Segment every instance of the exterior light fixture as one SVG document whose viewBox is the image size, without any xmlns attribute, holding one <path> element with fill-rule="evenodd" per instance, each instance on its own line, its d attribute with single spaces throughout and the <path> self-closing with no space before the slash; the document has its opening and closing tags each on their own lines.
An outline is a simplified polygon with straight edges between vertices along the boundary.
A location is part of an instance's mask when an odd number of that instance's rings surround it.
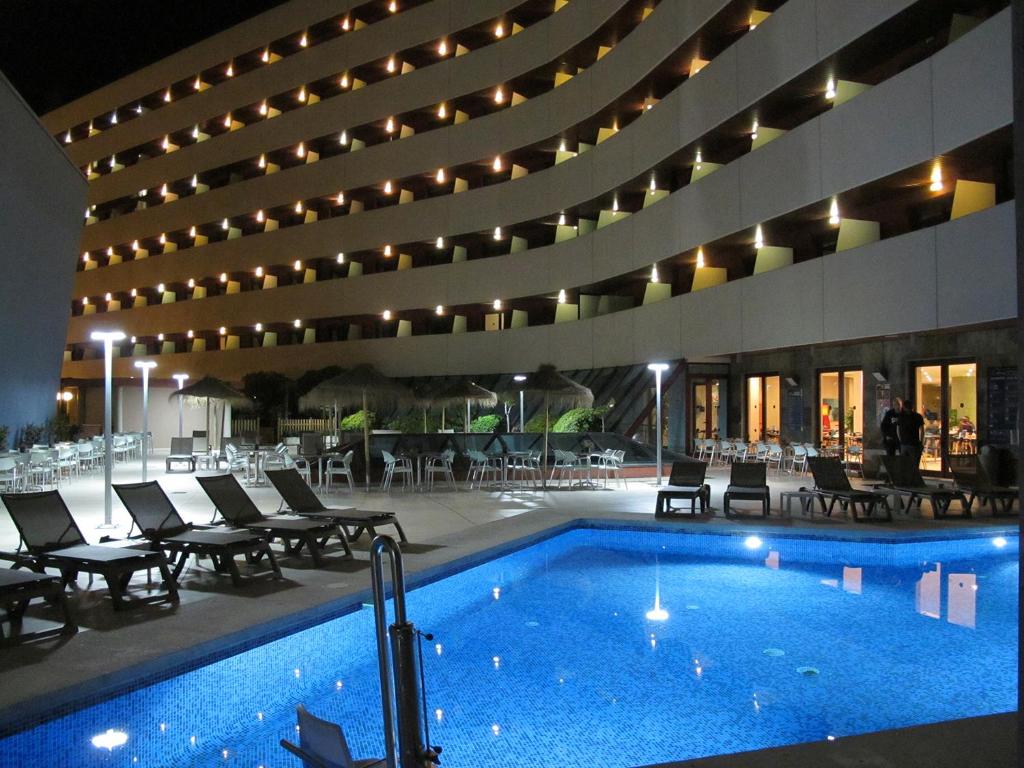
<svg viewBox="0 0 1024 768">
<path fill-rule="evenodd" d="M 384 245 L 383 254 L 386 257 L 392 257 L 392 247 L 390 244 Z"/>
<path fill-rule="evenodd" d="M 169 195 L 169 190 L 168 186 L 165 182 L 161 187 L 160 192 L 161 196 L 165 197 Z"/>
<path fill-rule="evenodd" d="M 262 63 L 270 63 L 270 51 L 269 47 L 265 48 L 261 56 Z"/>
<path fill-rule="evenodd" d="M 228 218 L 224 218 L 221 223 L 221 226 L 222 230 L 226 231 L 230 228 L 230 224 Z"/>
<path fill-rule="evenodd" d="M 392 317 L 392 315 L 391 311 L 387 309 L 383 311 L 382 315 L 382 319 L 385 321 L 390 321 Z"/>
<path fill-rule="evenodd" d="M 764 247 L 764 241 L 762 228 L 760 224 L 756 226 L 755 233 L 755 240 L 754 245 L 756 249 L 760 249 Z"/>
<path fill-rule="evenodd" d="M 263 277 L 264 275 L 264 270 L 262 266 L 258 266 L 255 270 L 255 274 L 257 278 Z"/>
<path fill-rule="evenodd" d="M 439 106 L 437 111 L 437 115 L 439 119 L 445 119 L 447 116 L 447 110 L 446 105 L 443 101 Z"/>
<path fill-rule="evenodd" d="M 438 55 L 442 56 L 446 56 L 448 52 L 448 45 L 446 40 L 442 39 L 438 44 L 437 49 Z"/>
<path fill-rule="evenodd" d="M 88 305 L 89 304 L 89 300 L 88 297 L 83 297 L 82 302 L 83 307 Z"/>
<path fill-rule="evenodd" d="M 336 262 L 339 264 L 344 264 L 345 262 L 345 256 L 344 252 L 339 252 L 336 257 Z"/>
<path fill-rule="evenodd" d="M 695 156 L 695 170 L 701 170 L 703 161 L 702 156 L 702 152 L 698 149 Z"/>
<path fill-rule="evenodd" d="M 394 119 L 393 117 L 389 117 L 386 122 L 385 128 L 386 132 L 390 134 L 394 132 L 395 128 Z"/>
<path fill-rule="evenodd" d="M 72 137 L 70 129 L 66 132 L 64 139 L 64 144 L 68 144 L 72 143 Z"/>
<path fill-rule="evenodd" d="M 493 309 L 497 311 L 501 311 L 503 307 L 502 301 L 499 299 L 495 299 L 492 305 Z"/>
<path fill-rule="evenodd" d="M 196 283 L 195 279 L 191 278 L 188 281 L 188 286 L 191 290 L 191 288 L 195 288 Z"/>
<path fill-rule="evenodd" d="M 520 434 L 524 431 L 525 420 L 524 413 L 524 392 L 522 388 L 519 389 L 519 418 Z M 513 377 L 513 379 L 516 383 L 521 384 L 527 380 L 527 376 L 522 374 L 518 374 Z"/>
<path fill-rule="evenodd" d="M 82 256 L 82 260 L 85 264 L 86 263 L 90 260 L 90 255 L 88 252 L 84 252 Z"/>
<path fill-rule="evenodd" d="M 102 341 L 104 348 L 104 442 L 105 447 L 104 460 L 104 521 L 102 528 L 113 528 L 112 515 L 112 473 L 113 451 L 112 416 L 112 356 L 113 343 L 123 341 L 126 337 L 125 332 L 118 330 L 93 331 L 89 337 L 94 341 Z"/>
<path fill-rule="evenodd" d="M 224 336 L 228 333 L 226 327 L 222 326 L 221 326 L 218 332 L 220 336 Z"/>
<path fill-rule="evenodd" d="M 135 336 L 131 336 L 130 339 L 130 343 L 134 345 L 137 341 L 137 337 Z"/>
<path fill-rule="evenodd" d="M 296 149 L 296 155 L 300 158 L 305 157 L 306 151 L 304 142 L 300 142 L 300 143 Z"/>
<path fill-rule="evenodd" d="M 161 233 L 159 237 L 158 241 L 160 245 L 165 245 L 167 242 L 167 238 L 165 233 Z"/>
<path fill-rule="evenodd" d="M 112 246 L 111 246 L 107 248 L 106 254 L 108 258 L 114 256 L 114 250 Z"/>
<path fill-rule="evenodd" d="M 297 95 L 297 100 L 301 103 L 305 103 L 307 99 L 307 91 L 305 85 L 302 85 Z"/>
<path fill-rule="evenodd" d="M 612 209 L 613 213 L 618 212 L 619 210 L 619 205 L 617 196 L 616 194 L 613 198 Z"/>
<path fill-rule="evenodd" d="M 105 301 L 110 302 L 112 299 L 112 294 L 108 291 L 105 295 Z"/>
<path fill-rule="evenodd" d="M 223 121 L 224 128 L 230 128 L 232 124 L 232 117 L 230 112 L 226 114 L 226 115 Z"/>
<path fill-rule="evenodd" d="M 262 169 L 266 167 L 266 154 L 261 154 L 258 160 L 258 167 Z"/>
<path fill-rule="evenodd" d="M 565 304 L 567 301 L 567 295 L 565 289 L 560 289 L 558 293 L 557 300 L 558 304 Z"/>
<path fill-rule="evenodd" d="M 164 283 L 160 283 L 157 287 L 157 293 L 162 294 L 166 291 L 166 287 Z"/>
<path fill-rule="evenodd" d="M 561 212 L 558 218 L 558 225 L 562 226 L 566 225 L 566 220 L 567 222 L 566 216 L 564 212 Z"/>
<path fill-rule="evenodd" d="M 233 66 L 233 62 L 230 62 L 227 68 L 225 73 L 228 78 L 233 77 L 235 73 Z"/>
<path fill-rule="evenodd" d="M 348 31 L 351 29 L 351 25 L 350 18 L 347 16 L 342 20 L 341 27 L 343 31 Z"/>
<path fill-rule="evenodd" d="M 435 242 L 435 246 L 438 250 L 445 248 L 445 242 L 443 236 L 438 236 Z"/>
<path fill-rule="evenodd" d="M 503 238 L 503 234 L 501 226 L 496 226 L 493 233 L 493 238 L 495 241 L 499 241 Z"/>
<path fill-rule="evenodd" d="M 651 363 L 646 367 L 655 373 L 656 395 L 656 485 L 660 487 L 662 483 L 662 400 L 661 394 L 662 386 L 662 375 L 670 366 L 665 363 Z"/>
<path fill-rule="evenodd" d="M 301 37 L 299 41 L 299 45 L 304 48 L 308 46 L 308 35 L 305 31 Z"/>
<path fill-rule="evenodd" d="M 264 211 L 261 209 L 257 212 L 256 216 L 256 220 L 258 223 L 262 223 L 266 220 L 265 219 Z"/>
<path fill-rule="evenodd" d="M 299 213 L 299 214 L 303 213 L 303 208 L 302 203 L 301 201 L 297 201 L 294 208 L 295 213 Z"/>
<path fill-rule="evenodd" d="M 492 167 L 495 172 L 499 172 L 502 170 L 503 166 L 502 160 L 500 156 L 496 156 L 493 161 Z"/>
<path fill-rule="evenodd" d="M 197 123 L 193 128 L 191 134 L 193 140 L 198 140 L 200 133 L 200 128 Z"/>
<path fill-rule="evenodd" d="M 221 283 L 227 283 L 228 279 L 228 277 L 227 273 L 222 272 L 219 279 Z"/>
<path fill-rule="evenodd" d="M 339 144 L 342 146 L 346 146 L 348 143 L 348 137 L 347 130 L 342 130 L 342 131 L 339 137 Z"/>
<path fill-rule="evenodd" d="M 300 319 L 295 319 L 293 322 L 293 327 L 297 329 L 302 327 L 302 323 Z"/>
<path fill-rule="evenodd" d="M 835 99 L 836 95 L 836 84 L 834 78 L 830 76 L 826 84 L 825 94 L 825 98 L 829 100 Z"/>
<path fill-rule="evenodd" d="M 388 6 L 388 10 L 392 13 L 396 13 L 398 9 L 397 0 L 391 0 Z"/>
<path fill-rule="evenodd" d="M 384 187 L 384 194 L 388 195 L 392 194 L 393 190 L 393 186 L 391 180 L 386 180 Z"/>
<path fill-rule="evenodd" d="M 259 108 L 259 114 L 265 117 L 268 113 L 268 103 L 264 99 Z"/>
<path fill-rule="evenodd" d="M 446 171 L 442 168 L 437 169 L 436 176 L 435 176 L 437 183 L 445 183 L 446 179 Z"/>
<path fill-rule="evenodd" d="M 496 26 L 494 30 L 494 34 L 496 38 L 500 39 L 500 38 L 504 37 L 505 31 L 503 23 L 499 21 Z"/>
<path fill-rule="evenodd" d="M 197 188 L 199 181 L 198 183 L 198 178 L 197 174 L 194 174 L 191 180 L 190 184 L 192 188 Z"/>
<path fill-rule="evenodd" d="M 505 97 L 504 90 L 502 86 L 498 86 L 495 91 L 494 96 L 494 102 L 497 104 L 501 104 L 505 102 Z"/>
<path fill-rule="evenodd" d="M 338 193 L 336 197 L 336 203 L 339 205 L 343 205 L 345 202 L 345 195 L 343 191 Z"/>
<path fill-rule="evenodd" d="M 655 192 L 657 188 L 656 185 L 656 179 L 654 174 L 652 172 L 651 178 L 649 184 L 649 188 L 651 192 Z"/>
<path fill-rule="evenodd" d="M 295 260 L 293 266 L 294 271 L 301 271 L 303 267 L 302 261 L 300 260 Z"/>
<path fill-rule="evenodd" d="M 350 82 L 348 73 L 346 71 L 341 77 L 339 81 L 339 86 L 343 89 L 348 89 Z"/>
<path fill-rule="evenodd" d="M 189 237 L 194 238 L 197 236 L 197 230 L 195 226 L 193 224 L 190 229 L 189 233 Z"/>
<path fill-rule="evenodd" d="M 172 95 L 171 90 L 169 87 L 165 92 L 163 99 L 165 103 L 170 103 L 172 100 Z"/>
<path fill-rule="evenodd" d="M 130 296 L 133 298 L 137 297 L 138 293 L 137 289 L 136 288 L 132 288 L 130 292 Z"/>
<path fill-rule="evenodd" d="M 254 327 L 255 331 L 258 333 L 263 331 L 263 326 L 261 322 L 257 322 Z"/>
<path fill-rule="evenodd" d="M 194 331 L 190 328 L 187 332 L 187 338 L 191 339 L 194 338 Z"/>
<path fill-rule="evenodd" d="M 697 268 L 703 268 L 705 265 L 705 259 L 703 249 L 702 247 L 699 247 L 697 253 L 696 260 L 696 264 Z"/>
<path fill-rule="evenodd" d="M 437 305 L 435 309 L 435 314 L 439 316 L 443 316 L 444 312 L 444 308 L 443 305 Z"/>
<path fill-rule="evenodd" d="M 759 124 L 757 119 L 754 119 L 752 126 L 751 133 L 751 139 L 755 141 L 758 137 Z"/>
<path fill-rule="evenodd" d="M 840 224 L 840 213 L 837 198 L 834 196 L 830 204 L 829 213 L 829 224 L 835 226 Z"/>
<path fill-rule="evenodd" d="M 942 170 L 939 160 L 934 162 L 930 177 L 931 183 L 929 187 L 930 191 L 935 192 L 940 192 L 944 189 Z"/>
<path fill-rule="evenodd" d="M 652 267 L 650 275 L 650 282 L 655 283 L 659 283 L 660 279 L 657 267 L 655 263 Z"/>
<path fill-rule="evenodd" d="M 559 145 L 559 147 L 558 151 L 561 152 L 566 152 L 567 150 L 567 144 L 565 140 L 566 139 L 562 139 Z"/>
<path fill-rule="evenodd" d="M 396 60 L 393 55 L 387 60 L 386 68 L 389 73 L 394 73 L 396 70 Z"/>
</svg>

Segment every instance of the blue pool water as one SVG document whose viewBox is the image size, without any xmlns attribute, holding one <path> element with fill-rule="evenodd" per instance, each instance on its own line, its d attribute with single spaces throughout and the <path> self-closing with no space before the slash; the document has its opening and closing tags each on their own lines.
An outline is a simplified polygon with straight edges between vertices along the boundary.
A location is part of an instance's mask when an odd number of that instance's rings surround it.
<svg viewBox="0 0 1024 768">
<path fill-rule="evenodd" d="M 988 537 L 886 543 L 761 535 L 761 546 L 735 535 L 579 528 L 417 589 L 409 594 L 409 616 L 436 640 L 424 649 L 433 743 L 444 745 L 443 766 L 593 766 L 624 767 L 809 741 L 1016 709 L 1017 539 L 1008 535 L 1000 548 Z M 301 701 L 314 713 L 342 723 L 357 757 L 380 755 L 382 735 L 371 609 L 364 609 L 105 702 L 0 741 L 4 766 L 298 766 L 277 744 L 280 737 L 294 738 L 294 706 Z M 127 734 L 127 742 L 109 750 L 92 746 L 90 738 L 109 729 Z"/>
</svg>

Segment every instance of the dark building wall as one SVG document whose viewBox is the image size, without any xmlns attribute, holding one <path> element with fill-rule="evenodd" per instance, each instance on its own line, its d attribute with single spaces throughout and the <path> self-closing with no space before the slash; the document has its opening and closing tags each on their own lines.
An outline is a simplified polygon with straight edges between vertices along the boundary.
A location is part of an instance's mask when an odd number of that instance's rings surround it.
<svg viewBox="0 0 1024 768">
<path fill-rule="evenodd" d="M 783 442 L 818 442 L 817 426 L 818 378 L 819 371 L 837 368 L 858 368 L 864 371 L 864 431 L 866 448 L 881 448 L 881 438 L 878 427 L 881 415 L 876 408 L 874 372 L 882 373 L 887 379 L 893 397 L 913 397 L 913 364 L 950 360 L 977 361 L 979 445 L 987 441 L 985 430 L 988 414 L 985 384 L 989 367 L 1016 366 L 1018 350 L 1014 324 L 1006 323 L 997 327 L 940 333 L 914 334 L 842 344 L 823 345 L 733 356 L 729 382 L 729 437 L 746 435 L 745 410 L 745 384 L 747 375 L 778 374 L 781 378 L 781 438 Z M 802 392 L 802 429 L 796 429 L 787 408 L 801 399 L 792 395 L 793 389 Z M 796 387 L 786 386 L 785 377 L 796 380 Z"/>
<path fill-rule="evenodd" d="M 4 276 L 0 282 L 0 358 L 4 363 L 4 374 L 0 379 L 0 424 L 9 426 L 11 444 L 24 424 L 44 422 L 55 414 L 55 398 L 58 390 L 78 245 L 86 202 L 86 182 L 10 84 L 0 74 L 0 155 L 3 159 L 0 188 L 0 262 Z"/>
</svg>

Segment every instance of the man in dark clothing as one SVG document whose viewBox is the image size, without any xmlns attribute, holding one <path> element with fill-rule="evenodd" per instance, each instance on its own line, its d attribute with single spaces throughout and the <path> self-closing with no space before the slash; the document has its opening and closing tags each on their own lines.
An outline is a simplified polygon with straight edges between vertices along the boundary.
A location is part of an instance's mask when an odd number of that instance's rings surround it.
<svg viewBox="0 0 1024 768">
<path fill-rule="evenodd" d="M 915 461 L 919 465 L 923 448 L 923 440 L 924 420 L 922 416 L 914 410 L 914 403 L 909 399 L 904 401 L 897 422 L 897 431 L 900 447 L 900 454 L 915 457 Z"/>
<path fill-rule="evenodd" d="M 883 445 L 888 456 L 895 456 L 898 452 L 899 447 L 898 424 L 899 415 L 902 408 L 902 399 L 898 398 L 894 398 L 893 405 L 883 413 L 880 427 L 883 441 Z"/>
</svg>

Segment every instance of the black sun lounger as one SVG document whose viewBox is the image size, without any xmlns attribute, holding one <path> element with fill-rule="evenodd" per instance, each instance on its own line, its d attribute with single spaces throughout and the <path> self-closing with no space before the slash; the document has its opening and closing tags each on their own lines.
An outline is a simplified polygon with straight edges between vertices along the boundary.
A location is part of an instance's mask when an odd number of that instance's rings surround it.
<svg viewBox="0 0 1024 768">
<path fill-rule="evenodd" d="M 931 502 L 935 519 L 943 517 L 947 514 L 953 501 L 960 501 L 963 517 L 971 518 L 971 511 L 964 494 L 961 490 L 928 486 L 921 475 L 915 457 L 909 456 L 883 456 L 882 460 L 892 489 L 902 496 L 908 496 L 907 507 L 908 511 L 916 502 L 919 506 L 922 499 L 927 499 Z"/>
<path fill-rule="evenodd" d="M 316 567 L 324 566 L 323 549 L 331 537 L 336 537 L 341 541 L 347 557 L 352 557 L 346 534 L 336 522 L 299 517 L 265 517 L 232 474 L 200 477 L 196 478 L 204 491 L 227 522 L 237 528 L 245 528 L 265 533 L 272 542 L 276 537 L 282 541 L 288 554 L 298 554 L 305 544 Z"/>
<path fill-rule="evenodd" d="M 80 572 L 101 575 L 106 582 L 115 609 L 119 610 L 134 604 L 165 602 L 178 603 L 177 585 L 163 553 L 139 549 L 88 545 L 58 491 L 52 490 L 33 493 L 3 494 L 2 499 L 18 530 L 25 551 L 13 555 L 16 565 L 26 567 L 38 573 L 44 573 L 47 567 L 60 570 L 63 587 L 73 581 Z M 158 568 L 166 587 L 166 594 L 135 598 L 129 603 L 125 599 L 128 583 L 135 572 Z"/>
<path fill-rule="evenodd" d="M 284 739 L 279 744 L 301 760 L 304 766 L 310 766 L 316 768 L 384 768 L 387 761 L 379 759 L 369 759 L 357 760 L 353 759 L 342 728 L 338 724 L 316 717 L 310 713 L 300 704 L 297 708 L 297 731 L 300 737 L 300 744 L 296 745 Z"/>
<path fill-rule="evenodd" d="M 175 465 L 186 464 L 188 468 L 187 472 L 194 472 L 196 468 L 196 459 L 193 452 L 194 438 L 174 437 L 171 440 L 171 447 L 165 461 L 166 468 L 166 472 L 170 473 L 177 470 L 172 469 Z"/>
<path fill-rule="evenodd" d="M 707 464 L 700 461 L 689 460 L 673 462 L 668 484 L 665 488 L 658 490 L 655 517 L 670 517 L 678 514 L 681 508 L 672 506 L 671 499 L 690 500 L 690 514 L 695 514 L 696 501 L 699 501 L 701 514 L 705 513 L 710 504 L 710 486 L 705 483 Z"/>
<path fill-rule="evenodd" d="M 966 508 L 970 512 L 976 498 L 979 503 L 979 507 L 983 509 L 986 504 L 990 505 L 993 516 L 1014 516 L 1013 505 L 1019 497 L 1017 488 L 993 485 L 984 465 L 973 456 L 972 468 L 951 461 L 951 470 L 958 490 L 968 494 Z"/>
<path fill-rule="evenodd" d="M 767 465 L 762 462 L 738 462 L 731 463 L 730 476 L 730 482 L 723 496 L 724 515 L 729 518 L 731 501 L 738 500 L 749 500 L 762 502 L 762 515 L 767 518 L 770 507 L 770 492 L 767 483 Z"/>
<path fill-rule="evenodd" d="M 280 578 L 281 572 L 266 538 L 247 531 L 230 531 L 198 530 L 182 519 L 157 481 L 142 483 L 113 485 L 113 488 L 144 536 L 155 550 L 163 550 L 176 553 L 177 559 L 174 570 L 175 578 L 180 574 L 189 555 L 211 557 L 216 571 L 229 573 L 235 586 L 241 586 L 242 580 L 235 559 L 235 555 L 244 555 L 249 562 L 255 562 L 265 555 L 274 574 Z"/>
<path fill-rule="evenodd" d="M 10 632 L 5 635 L 0 624 L 0 645 L 8 645 L 62 635 L 71 635 L 78 631 L 77 625 L 71 615 L 64 591 L 64 585 L 60 577 L 10 569 L 0 569 L 0 605 L 7 614 L 7 620 L 11 627 Z M 44 598 L 60 607 L 64 620 L 63 625 L 31 632 L 20 632 L 23 617 L 29 602 L 35 598 Z"/>
<path fill-rule="evenodd" d="M 361 511 L 349 508 L 342 509 L 325 507 L 320 500 L 295 469 L 283 469 L 279 470 L 268 470 L 264 473 L 282 497 L 288 508 L 295 514 L 314 519 L 329 519 L 346 528 L 352 527 L 355 531 L 349 536 L 352 541 L 358 538 L 363 530 L 367 530 L 371 537 L 376 535 L 376 528 L 382 526 L 394 526 L 402 543 L 408 540 L 394 513 L 386 512 Z"/>
<path fill-rule="evenodd" d="M 871 518 L 876 508 L 884 512 L 886 520 L 892 522 L 892 514 L 885 494 L 855 489 L 851 486 L 840 459 L 824 457 L 808 457 L 808 462 L 816 485 L 812 492 L 818 494 L 824 509 L 826 498 L 829 502 L 825 514 L 830 517 L 837 502 L 843 511 L 851 513 L 855 522 L 863 522 Z M 862 513 L 858 515 L 858 504 Z"/>
</svg>

